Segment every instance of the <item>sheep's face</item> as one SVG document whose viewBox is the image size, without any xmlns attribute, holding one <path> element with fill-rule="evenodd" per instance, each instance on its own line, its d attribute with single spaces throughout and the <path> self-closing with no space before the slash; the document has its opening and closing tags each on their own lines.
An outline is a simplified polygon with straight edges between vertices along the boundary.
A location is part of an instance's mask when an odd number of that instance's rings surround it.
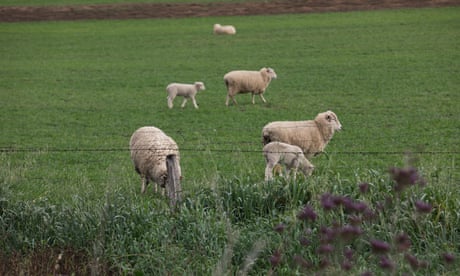
<svg viewBox="0 0 460 276">
<path fill-rule="evenodd" d="M 195 86 L 197 90 L 197 91 L 201 91 L 205 90 L 205 86 L 203 82 L 195 82 Z"/>
<path fill-rule="evenodd" d="M 267 74 L 270 78 L 271 79 L 276 79 L 277 77 L 276 72 L 271 68 L 266 68 L 266 72 Z"/>
<path fill-rule="evenodd" d="M 334 131 L 340 131 L 342 128 L 342 126 L 337 116 L 334 112 L 330 111 L 326 111 L 328 112 L 321 113 L 320 115 Z"/>
</svg>

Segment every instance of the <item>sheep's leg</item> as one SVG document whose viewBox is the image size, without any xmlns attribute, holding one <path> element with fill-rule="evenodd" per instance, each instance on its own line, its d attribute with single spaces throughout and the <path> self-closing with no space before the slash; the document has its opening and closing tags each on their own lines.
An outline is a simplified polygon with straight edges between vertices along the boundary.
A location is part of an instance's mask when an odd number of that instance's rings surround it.
<svg viewBox="0 0 460 276">
<path fill-rule="evenodd" d="M 252 104 L 255 104 L 255 95 L 256 94 L 252 93 Z"/>
<path fill-rule="evenodd" d="M 226 106 L 228 106 L 230 98 L 231 98 L 234 104 L 237 105 L 237 103 L 234 97 L 235 96 L 230 96 L 228 93 L 226 101 Z"/>
<path fill-rule="evenodd" d="M 184 97 L 181 107 L 184 108 L 187 101 L 187 99 L 188 98 Z"/>
<path fill-rule="evenodd" d="M 173 108 L 173 101 L 175 97 L 174 97 L 170 95 L 167 97 L 168 102 L 168 106 L 170 109 Z"/>
<path fill-rule="evenodd" d="M 261 94 L 259 94 L 260 97 L 263 102 L 266 103 L 265 97 L 264 99 L 262 92 Z"/>
<path fill-rule="evenodd" d="M 144 194 L 149 181 L 148 180 L 146 177 L 141 177 L 142 183 L 141 189 L 141 193 Z"/>
<path fill-rule="evenodd" d="M 193 96 L 191 99 L 192 99 L 193 104 L 196 109 L 198 109 L 198 104 L 197 106 L 196 100 Z"/>
</svg>

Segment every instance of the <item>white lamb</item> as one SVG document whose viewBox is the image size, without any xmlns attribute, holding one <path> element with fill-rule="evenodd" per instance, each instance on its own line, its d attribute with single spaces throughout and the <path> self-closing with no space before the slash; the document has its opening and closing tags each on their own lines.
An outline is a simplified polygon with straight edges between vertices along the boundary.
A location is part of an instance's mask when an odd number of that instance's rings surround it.
<svg viewBox="0 0 460 276">
<path fill-rule="evenodd" d="M 183 96 L 184 98 L 181 107 L 184 108 L 186 103 L 188 99 L 191 99 L 195 108 L 198 109 L 198 105 L 197 105 L 195 97 L 198 91 L 202 91 L 206 89 L 203 82 L 196 82 L 193 84 L 171 83 L 166 88 L 168 94 L 167 101 L 169 109 L 173 108 L 173 100 L 174 100 L 176 96 Z"/>
<path fill-rule="evenodd" d="M 280 142 L 271 142 L 263 147 L 263 152 L 266 162 L 265 177 L 265 181 L 269 181 L 273 179 L 273 169 L 277 164 L 286 166 L 285 167 L 286 172 L 285 172 L 287 179 L 290 175 L 291 168 L 294 172 L 293 175 L 293 179 L 296 180 L 296 173 L 298 169 L 306 176 L 310 176 L 315 168 L 304 155 L 300 147 Z"/>
<path fill-rule="evenodd" d="M 177 165 L 180 175 L 180 158 L 179 149 L 175 141 L 161 130 L 155 127 L 148 126 L 146 127 L 142 127 L 135 131 L 131 137 L 130 142 L 130 150 L 131 158 L 137 173 L 140 174 L 142 183 L 141 192 L 144 193 L 147 185 L 151 181 L 158 184 L 154 185 L 154 191 L 158 192 L 158 185 L 164 189 L 168 175 L 166 164 L 166 158 L 170 155 L 176 155 Z"/>
<path fill-rule="evenodd" d="M 274 141 L 278 141 L 298 146 L 302 149 L 307 159 L 310 159 L 314 156 L 324 151 L 326 146 L 332 138 L 335 131 L 341 130 L 342 126 L 334 112 L 329 111 L 318 114 L 314 120 L 300 121 L 280 121 L 272 122 L 263 127 L 262 134 L 262 140 L 264 145 Z"/>
<path fill-rule="evenodd" d="M 263 67 L 258 71 L 249 71 L 241 70 L 228 72 L 228 73 L 224 75 L 224 79 L 227 89 L 228 95 L 227 93 L 226 104 L 228 107 L 230 97 L 236 106 L 237 103 L 235 99 L 235 95 L 239 93 L 252 93 L 252 104 L 256 103 L 254 99 L 255 95 L 259 95 L 263 102 L 266 103 L 266 101 L 263 94 L 270 83 L 272 79 L 278 78 L 275 72 L 272 68 L 267 68 Z"/>
<path fill-rule="evenodd" d="M 236 30 L 234 26 L 230 25 L 228 25 L 214 24 L 213 29 L 213 33 L 219 35 L 223 34 L 224 35 L 232 35 L 236 34 Z"/>
</svg>

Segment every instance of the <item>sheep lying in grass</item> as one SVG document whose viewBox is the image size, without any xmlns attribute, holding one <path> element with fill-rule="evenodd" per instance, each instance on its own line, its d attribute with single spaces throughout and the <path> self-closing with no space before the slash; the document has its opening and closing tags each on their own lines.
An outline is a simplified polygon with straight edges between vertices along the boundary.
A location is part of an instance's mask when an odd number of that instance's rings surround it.
<svg viewBox="0 0 460 276">
<path fill-rule="evenodd" d="M 195 108 L 198 109 L 198 105 L 197 105 L 195 97 L 198 91 L 202 91 L 206 89 L 203 82 L 196 82 L 193 84 L 171 83 L 166 88 L 168 95 L 167 99 L 168 107 L 171 109 L 173 106 L 173 100 L 174 100 L 176 96 L 183 96 L 184 98 L 181 107 L 184 108 L 186 103 L 188 99 L 191 99 Z"/>
<path fill-rule="evenodd" d="M 154 191 L 158 192 L 158 185 L 164 189 L 168 175 L 166 164 L 166 158 L 170 155 L 176 155 L 177 165 L 180 175 L 180 167 L 179 163 L 180 159 L 179 149 L 175 141 L 161 130 L 155 127 L 142 127 L 134 132 L 130 140 L 130 148 L 131 158 L 137 173 L 140 174 L 142 182 L 141 192 L 144 193 L 147 185 L 151 181 L 158 184 L 154 185 Z"/>
<path fill-rule="evenodd" d="M 271 81 L 271 80 L 277 78 L 275 71 L 271 68 L 265 68 L 265 67 L 257 71 L 249 71 L 241 70 L 228 72 L 228 73 L 224 75 L 224 79 L 227 89 L 228 95 L 227 93 L 226 104 L 228 107 L 230 97 L 236 106 L 237 103 L 235 99 L 235 95 L 239 93 L 252 93 L 252 103 L 255 103 L 254 99 L 255 95 L 259 95 L 263 102 L 267 102 L 263 96 L 263 94 Z"/>
<path fill-rule="evenodd" d="M 236 34 L 236 30 L 234 26 L 230 25 L 224 25 L 224 26 L 220 24 L 214 24 L 213 29 L 213 33 L 219 35 L 223 34 L 224 35 L 232 35 Z"/>
<path fill-rule="evenodd" d="M 310 163 L 304 155 L 300 147 L 280 142 L 272 142 L 267 144 L 263 148 L 263 152 L 266 162 L 265 176 L 265 180 L 268 181 L 273 179 L 273 170 L 276 164 L 285 165 L 286 171 L 286 177 L 288 178 L 290 174 L 292 168 L 294 172 L 293 175 L 293 179 L 296 180 L 296 173 L 298 169 L 306 176 L 310 176 L 314 170 L 314 166 Z"/>
<path fill-rule="evenodd" d="M 335 113 L 331 111 L 328 111 L 318 114 L 314 120 L 300 121 L 280 121 L 272 122 L 263 127 L 262 134 L 263 144 L 265 145 L 274 141 L 278 141 L 298 146 L 302 149 L 307 159 L 310 159 L 314 156 L 324 151 L 326 146 L 332 138 L 335 131 L 339 131 L 342 127 Z"/>
</svg>

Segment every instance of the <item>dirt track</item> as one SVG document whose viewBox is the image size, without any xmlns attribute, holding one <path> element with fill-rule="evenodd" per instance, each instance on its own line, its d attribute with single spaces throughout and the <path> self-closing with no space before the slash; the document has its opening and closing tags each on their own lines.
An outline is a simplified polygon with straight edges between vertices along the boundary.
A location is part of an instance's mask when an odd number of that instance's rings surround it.
<svg viewBox="0 0 460 276">
<path fill-rule="evenodd" d="M 385 9 L 430 7 L 460 6 L 460 0 L 326 0 L 275 0 L 267 2 L 223 3 L 193 4 L 157 4 L 126 4 L 104 5 L 88 5 L 33 7 L 0 7 L 0 22 L 36 21 L 59 20 L 115 19 L 173 18 L 215 16 L 248 15 L 277 14 L 290 13 L 303 13 L 364 10 Z"/>
</svg>

